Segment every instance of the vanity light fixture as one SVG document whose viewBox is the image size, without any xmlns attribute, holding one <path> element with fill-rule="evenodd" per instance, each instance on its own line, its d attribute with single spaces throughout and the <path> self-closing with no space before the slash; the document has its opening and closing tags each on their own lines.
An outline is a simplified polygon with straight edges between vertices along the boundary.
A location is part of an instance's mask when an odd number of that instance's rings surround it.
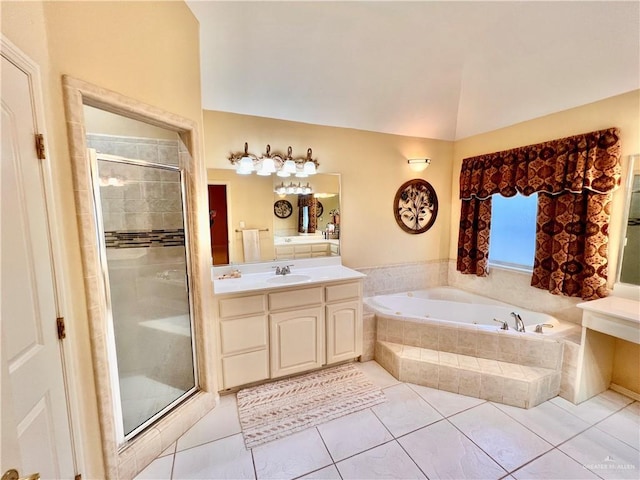
<svg viewBox="0 0 640 480">
<path fill-rule="evenodd" d="M 245 141 L 244 148 L 244 152 L 231 153 L 228 159 L 235 167 L 237 173 L 245 175 L 250 174 L 255 171 L 259 175 L 268 176 L 274 173 L 280 177 L 286 178 L 294 175 L 299 178 L 303 178 L 316 173 L 319 165 L 318 161 L 312 158 L 312 149 L 308 148 L 306 157 L 298 157 L 296 158 L 292 156 L 292 146 L 288 147 L 287 154 L 271 153 L 271 147 L 267 144 L 266 153 L 259 157 L 248 152 L 248 145 Z"/>
<path fill-rule="evenodd" d="M 407 162 L 412 170 L 417 172 L 425 170 L 430 164 L 432 159 L 428 158 L 411 158 L 413 159 L 408 159 Z"/>
<path fill-rule="evenodd" d="M 279 195 L 296 194 L 308 194 L 312 193 L 312 189 L 309 183 L 303 186 L 302 186 L 300 182 L 296 184 L 291 181 L 287 186 L 282 182 L 274 188 L 274 192 Z"/>
</svg>

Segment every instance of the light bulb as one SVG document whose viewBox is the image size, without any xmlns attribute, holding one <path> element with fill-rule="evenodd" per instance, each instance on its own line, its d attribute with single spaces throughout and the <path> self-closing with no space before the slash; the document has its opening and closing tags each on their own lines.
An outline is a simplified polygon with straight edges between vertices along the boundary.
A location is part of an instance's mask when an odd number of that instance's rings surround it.
<svg viewBox="0 0 640 480">
<path fill-rule="evenodd" d="M 311 175 L 316 174 L 316 167 L 315 163 L 311 161 L 307 161 L 304 165 L 303 170 L 306 175 Z"/>
<path fill-rule="evenodd" d="M 292 160 L 286 160 L 283 166 L 283 170 L 290 174 L 295 174 L 296 172 L 296 163 Z"/>
</svg>

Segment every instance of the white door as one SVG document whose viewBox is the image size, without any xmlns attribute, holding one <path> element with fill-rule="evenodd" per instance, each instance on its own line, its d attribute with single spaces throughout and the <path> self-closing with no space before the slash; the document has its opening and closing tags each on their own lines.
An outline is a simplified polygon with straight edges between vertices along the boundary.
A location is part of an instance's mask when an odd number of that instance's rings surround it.
<svg viewBox="0 0 640 480">
<path fill-rule="evenodd" d="M 22 477 L 39 472 L 42 478 L 69 479 L 74 477 L 73 455 L 63 373 L 62 360 L 56 325 L 57 309 L 52 263 L 52 256 L 45 198 L 43 171 L 35 149 L 36 119 L 31 76 L 6 58 L 3 50 L 1 77 L 1 199 L 0 218 L 1 304 L 0 313 L 1 335 L 1 434 L 0 475 L 10 469 L 17 469 Z"/>
</svg>

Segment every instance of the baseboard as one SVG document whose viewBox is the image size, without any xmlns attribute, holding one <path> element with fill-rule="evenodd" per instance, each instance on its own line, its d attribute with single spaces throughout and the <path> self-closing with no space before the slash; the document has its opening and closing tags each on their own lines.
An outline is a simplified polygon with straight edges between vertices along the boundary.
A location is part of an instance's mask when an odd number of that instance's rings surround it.
<svg viewBox="0 0 640 480">
<path fill-rule="evenodd" d="M 614 391 L 631 398 L 637 401 L 640 401 L 640 393 L 635 392 L 626 388 L 613 383 L 611 383 L 609 388 Z"/>
</svg>

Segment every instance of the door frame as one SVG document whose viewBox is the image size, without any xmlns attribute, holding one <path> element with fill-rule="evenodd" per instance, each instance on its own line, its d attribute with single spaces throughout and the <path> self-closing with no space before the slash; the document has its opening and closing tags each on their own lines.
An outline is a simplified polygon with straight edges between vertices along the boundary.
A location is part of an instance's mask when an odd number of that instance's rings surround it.
<svg viewBox="0 0 640 480">
<path fill-rule="evenodd" d="M 52 160 L 50 153 L 45 117 L 45 106 L 39 65 L 29 57 L 6 37 L 1 35 L 1 51 L 3 56 L 26 74 L 29 81 L 32 98 L 32 108 L 37 132 L 43 135 L 43 140 L 46 156 L 46 160 L 39 162 L 42 173 L 44 200 L 46 208 L 46 216 L 51 256 L 52 278 L 57 317 L 65 317 L 68 304 L 62 286 L 66 277 L 63 260 L 62 247 L 63 243 L 59 228 L 55 205 L 55 199 L 53 183 Z M 73 341 L 59 341 L 64 388 L 71 441 L 72 461 L 76 474 L 85 470 L 83 445 L 90 441 L 80 427 L 81 410 L 79 401 L 81 397 L 77 373 L 79 369 L 77 363 L 76 346 Z"/>
<path fill-rule="evenodd" d="M 209 186 L 226 186 L 226 200 L 227 232 L 227 248 L 229 260 L 229 265 L 233 263 L 232 258 L 236 258 L 235 255 L 236 255 L 234 243 L 232 240 L 234 220 L 231 205 L 231 198 L 232 182 L 224 180 L 207 180 L 207 193 Z M 211 262 L 213 266 L 213 256 Z"/>
<path fill-rule="evenodd" d="M 219 399 L 215 369 L 214 333 L 210 330 L 209 319 L 213 314 L 213 296 L 211 280 L 210 244 L 206 186 L 206 169 L 202 159 L 200 127 L 196 122 L 115 92 L 63 74 L 62 81 L 74 190 L 88 321 L 92 341 L 91 352 L 93 363 L 102 450 L 107 478 L 132 478 L 171 445 L 196 422 L 217 404 Z M 96 240 L 98 235 L 95 217 L 96 208 L 91 185 L 84 116 L 85 105 L 177 132 L 189 152 L 180 152 L 185 178 L 185 222 L 191 235 L 186 239 L 192 276 L 189 280 L 189 287 L 193 300 L 193 320 L 200 389 L 153 425 L 123 445 L 118 442 L 114 414 L 114 392 L 111 383 L 110 361 L 115 358 L 115 345 L 108 341 L 111 326 L 106 313 L 105 282 L 100 263 Z"/>
</svg>

